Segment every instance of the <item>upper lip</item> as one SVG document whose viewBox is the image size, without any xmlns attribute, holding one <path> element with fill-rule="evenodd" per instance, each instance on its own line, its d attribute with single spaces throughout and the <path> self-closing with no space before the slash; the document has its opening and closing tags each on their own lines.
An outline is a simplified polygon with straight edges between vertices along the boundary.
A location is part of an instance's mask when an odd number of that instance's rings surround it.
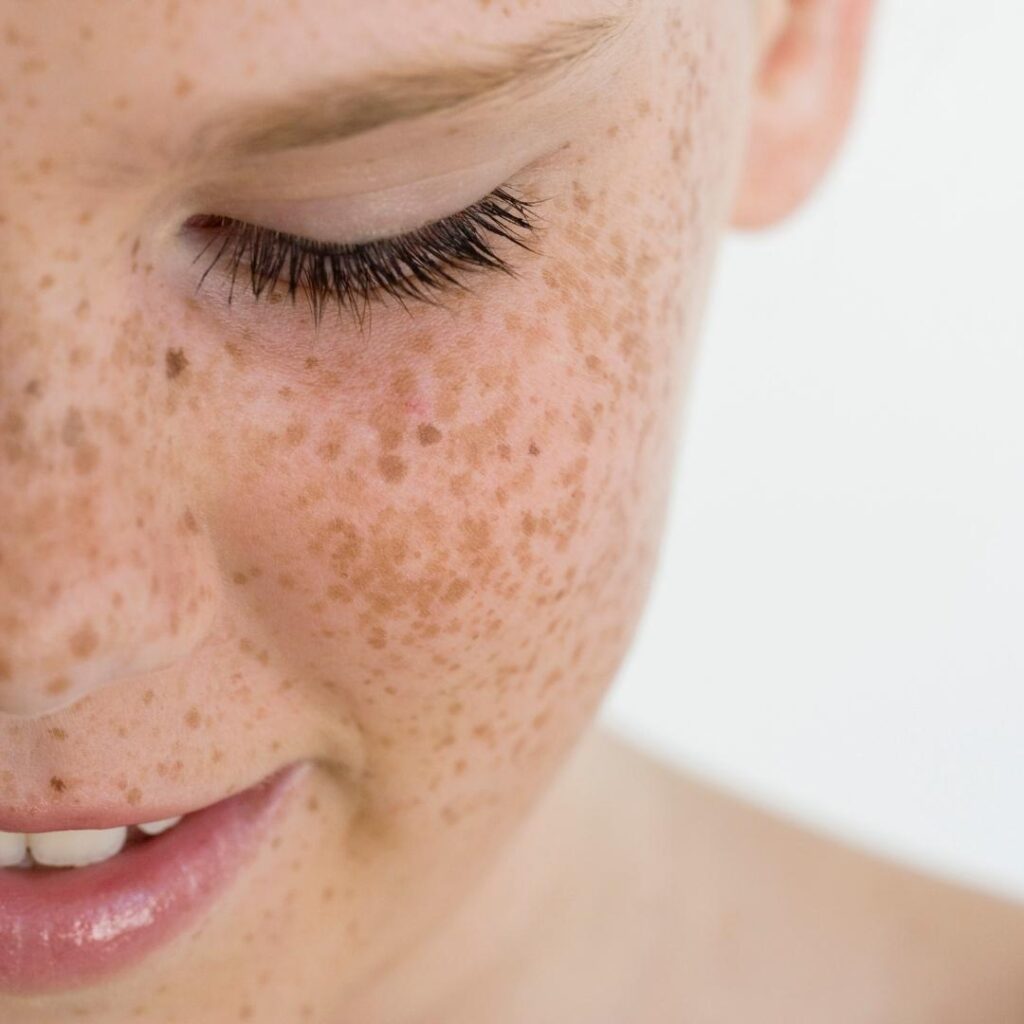
<svg viewBox="0 0 1024 1024">
<path fill-rule="evenodd" d="M 280 765 L 223 790 L 207 789 L 203 796 L 189 800 L 185 797 L 135 804 L 123 799 L 77 799 L 73 791 L 55 794 L 52 804 L 42 805 L 31 800 L 25 800 L 20 803 L 0 803 L 0 832 L 31 833 L 82 829 L 103 829 L 156 821 L 196 813 L 269 780 L 284 766 Z"/>
</svg>

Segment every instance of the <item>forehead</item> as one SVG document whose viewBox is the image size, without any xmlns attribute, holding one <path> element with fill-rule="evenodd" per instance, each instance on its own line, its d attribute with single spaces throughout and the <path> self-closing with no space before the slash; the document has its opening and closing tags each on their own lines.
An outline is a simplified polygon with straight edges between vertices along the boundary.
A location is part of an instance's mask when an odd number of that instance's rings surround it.
<svg viewBox="0 0 1024 1024">
<path fill-rule="evenodd" d="M 130 78 L 142 69 L 155 74 L 172 66 L 203 68 L 209 73 L 242 74 L 251 79 L 272 78 L 298 65 L 316 69 L 320 61 L 343 60 L 356 74 L 384 56 L 427 53 L 443 45 L 445 52 L 516 39 L 545 24 L 620 11 L 632 5 L 629 0 L 368 0 L 173 0 L 141 3 L 133 0 L 0 0 L 0 41 L 4 54 L 0 74 L 8 80 L 21 74 L 39 74 L 56 61 L 69 84 L 84 77 Z"/>
<path fill-rule="evenodd" d="M 640 0 L 264 0 L 168 0 L 143 3 L 127 0 L 0 0 L 0 107 L 16 146 L 35 156 L 59 137 L 88 164 L 92 155 L 102 162 L 113 139 L 130 162 L 157 147 L 172 151 L 191 126 L 238 105 L 274 101 L 282 95 L 334 76 L 356 83 L 382 72 L 423 65 L 489 63 L 502 48 L 530 42 L 562 25 L 628 13 Z"/>
</svg>

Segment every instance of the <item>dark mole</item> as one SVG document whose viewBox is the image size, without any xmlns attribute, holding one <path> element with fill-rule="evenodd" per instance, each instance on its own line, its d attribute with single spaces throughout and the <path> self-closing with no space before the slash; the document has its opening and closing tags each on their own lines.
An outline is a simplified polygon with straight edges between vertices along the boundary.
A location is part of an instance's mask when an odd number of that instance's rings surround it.
<svg viewBox="0 0 1024 1024">
<path fill-rule="evenodd" d="M 168 348 L 165 354 L 166 368 L 166 372 L 168 379 L 173 379 L 180 375 L 189 365 L 188 360 L 182 348 Z"/>
<path fill-rule="evenodd" d="M 537 445 L 533 442 L 531 442 L 528 451 L 531 456 L 535 456 L 539 454 L 540 450 Z"/>
<path fill-rule="evenodd" d="M 63 779 L 54 775 L 50 780 L 50 786 L 56 793 L 62 793 L 67 789 L 67 785 Z"/>
</svg>

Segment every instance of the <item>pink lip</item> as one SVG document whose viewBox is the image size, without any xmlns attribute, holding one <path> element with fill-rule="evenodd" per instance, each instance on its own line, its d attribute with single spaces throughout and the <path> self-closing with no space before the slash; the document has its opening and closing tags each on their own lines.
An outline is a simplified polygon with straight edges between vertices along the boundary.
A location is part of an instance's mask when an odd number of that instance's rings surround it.
<svg viewBox="0 0 1024 1024">
<path fill-rule="evenodd" d="M 125 968 L 176 934 L 231 883 L 265 836 L 305 765 L 293 764 L 234 796 L 194 812 L 171 831 L 131 847 L 107 861 L 82 868 L 44 870 L 0 869 L 0 990 L 23 993 L 71 988 Z"/>
</svg>

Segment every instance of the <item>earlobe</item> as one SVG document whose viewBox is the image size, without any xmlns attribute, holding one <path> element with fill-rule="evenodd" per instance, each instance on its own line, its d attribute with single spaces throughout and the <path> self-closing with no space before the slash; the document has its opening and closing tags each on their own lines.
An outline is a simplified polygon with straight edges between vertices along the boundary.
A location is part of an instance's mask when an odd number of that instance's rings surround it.
<svg viewBox="0 0 1024 1024">
<path fill-rule="evenodd" d="M 738 188 L 732 221 L 739 228 L 757 228 L 777 222 L 795 209 L 816 187 L 836 155 L 848 126 L 859 81 L 873 0 L 766 0 L 762 7 L 763 52 L 756 80 L 745 161 Z"/>
</svg>

